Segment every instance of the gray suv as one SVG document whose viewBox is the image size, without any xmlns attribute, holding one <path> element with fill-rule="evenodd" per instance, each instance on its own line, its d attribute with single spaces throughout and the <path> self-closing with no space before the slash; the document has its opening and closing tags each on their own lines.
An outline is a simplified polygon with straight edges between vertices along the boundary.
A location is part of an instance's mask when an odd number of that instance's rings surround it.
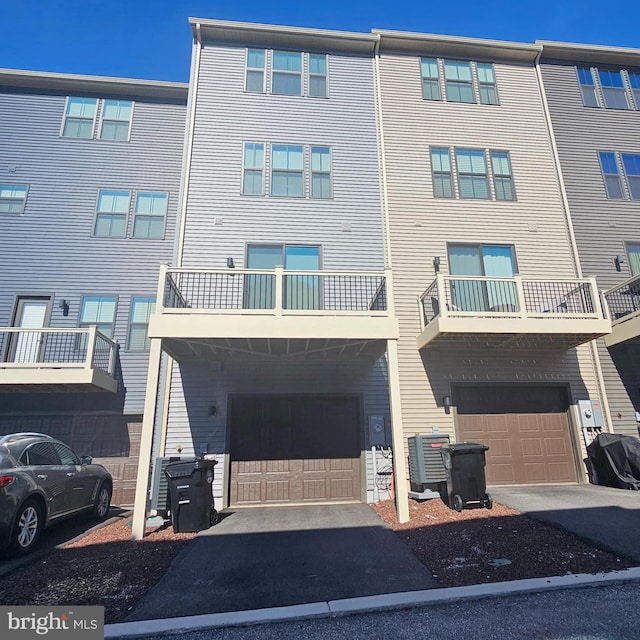
<svg viewBox="0 0 640 640">
<path fill-rule="evenodd" d="M 35 546 L 43 529 L 62 518 L 91 510 L 96 518 L 105 519 L 109 510 L 113 484 L 111 474 L 101 465 L 93 464 L 90 456 L 79 457 L 65 444 L 45 434 L 33 433 L 16 433 L 0 437 L 0 550 L 8 550 L 11 554 L 21 555 L 29 553 Z"/>
</svg>

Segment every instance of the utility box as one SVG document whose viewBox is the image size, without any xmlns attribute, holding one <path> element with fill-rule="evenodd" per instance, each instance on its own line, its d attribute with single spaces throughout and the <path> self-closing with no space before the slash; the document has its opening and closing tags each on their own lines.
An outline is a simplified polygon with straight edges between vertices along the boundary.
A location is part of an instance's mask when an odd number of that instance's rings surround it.
<svg viewBox="0 0 640 640">
<path fill-rule="evenodd" d="M 447 477 L 440 451 L 441 446 L 449 443 L 449 435 L 416 435 L 408 439 L 410 483 L 412 491 L 419 492 L 424 491 L 426 485 L 436 485 L 442 482 L 446 482 Z"/>
</svg>

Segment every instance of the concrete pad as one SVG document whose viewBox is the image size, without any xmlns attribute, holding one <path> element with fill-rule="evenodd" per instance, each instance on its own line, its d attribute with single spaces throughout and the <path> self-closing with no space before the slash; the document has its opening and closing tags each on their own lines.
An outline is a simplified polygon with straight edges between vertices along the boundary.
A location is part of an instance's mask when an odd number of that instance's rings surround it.
<svg viewBox="0 0 640 640">
<path fill-rule="evenodd" d="M 490 492 L 494 500 L 519 511 L 537 520 L 554 525 L 571 532 L 601 548 L 606 549 L 640 563 L 640 492 L 631 491 L 587 484 L 581 485 L 543 485 L 508 487 L 491 487 Z"/>
<path fill-rule="evenodd" d="M 165 618 L 286 606 L 380 594 L 437 588 L 438 584 L 427 569 L 413 555 L 408 548 L 377 516 L 369 506 L 362 504 L 244 509 L 224 515 L 222 521 L 190 542 L 174 560 L 164 577 L 134 608 L 127 621 Z"/>
</svg>

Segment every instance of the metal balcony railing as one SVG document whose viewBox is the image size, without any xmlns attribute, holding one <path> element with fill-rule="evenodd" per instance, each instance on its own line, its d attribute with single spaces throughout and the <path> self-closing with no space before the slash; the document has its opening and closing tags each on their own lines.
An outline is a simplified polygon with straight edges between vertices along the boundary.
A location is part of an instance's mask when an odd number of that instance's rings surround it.
<svg viewBox="0 0 640 640">
<path fill-rule="evenodd" d="M 612 324 L 615 325 L 640 315 L 640 275 L 636 275 L 628 279 L 622 283 L 602 293 L 609 308 Z"/>
<path fill-rule="evenodd" d="M 273 270 L 231 269 L 221 270 L 199 270 L 163 267 L 161 273 L 162 303 L 156 312 L 163 313 L 185 310 L 191 312 L 283 315 L 288 314 L 321 315 L 353 314 L 364 315 L 389 315 L 388 302 L 388 274 L 320 271 L 292 271 L 277 267 Z"/>
<path fill-rule="evenodd" d="M 0 369 L 62 369 L 66 368 L 83 369 L 98 369 L 113 377 L 115 372 L 117 343 L 98 332 L 96 325 L 87 328 L 69 329 L 58 329 L 44 328 L 28 329 L 16 327 L 8 327 L 0 328 Z"/>
<path fill-rule="evenodd" d="M 436 278 L 419 298 L 423 328 L 437 317 L 490 317 L 538 319 L 558 318 L 577 319 L 605 319 L 594 278 L 529 280 L 518 276 L 507 278 L 444 275 L 439 273 Z"/>
</svg>

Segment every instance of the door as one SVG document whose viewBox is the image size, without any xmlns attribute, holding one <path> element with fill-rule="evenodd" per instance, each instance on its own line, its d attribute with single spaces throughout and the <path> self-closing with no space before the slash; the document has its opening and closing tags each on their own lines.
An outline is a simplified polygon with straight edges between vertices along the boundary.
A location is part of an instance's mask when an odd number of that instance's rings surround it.
<svg viewBox="0 0 640 640">
<path fill-rule="evenodd" d="M 46 495 L 49 517 L 53 518 L 64 513 L 68 510 L 67 495 L 67 481 L 66 468 L 62 465 L 58 454 L 52 442 L 37 442 L 25 450 L 21 457 L 20 462 L 26 466 L 28 471 L 33 475 L 35 482 Z"/>
<path fill-rule="evenodd" d="M 44 327 L 47 315 L 50 299 L 35 299 L 19 298 L 17 307 L 14 326 L 26 329 L 36 329 Z M 43 336 L 41 332 L 30 331 L 24 333 L 20 332 L 14 335 L 13 345 L 10 360 L 17 363 L 35 363 L 39 361 L 43 344 Z"/>
<path fill-rule="evenodd" d="M 76 510 L 88 507 L 92 504 L 92 493 L 97 481 L 96 477 L 92 471 L 81 465 L 78 457 L 70 448 L 60 443 L 52 443 L 60 458 L 62 464 L 65 470 L 67 486 L 67 493 L 66 506 L 68 510 Z"/>
<path fill-rule="evenodd" d="M 449 245 L 449 262 L 451 275 L 482 276 L 489 278 L 511 278 L 516 274 L 513 247 L 500 245 Z M 517 311 L 519 307 L 515 282 L 500 280 L 451 280 L 452 302 L 458 310 L 471 311 Z"/>
</svg>

